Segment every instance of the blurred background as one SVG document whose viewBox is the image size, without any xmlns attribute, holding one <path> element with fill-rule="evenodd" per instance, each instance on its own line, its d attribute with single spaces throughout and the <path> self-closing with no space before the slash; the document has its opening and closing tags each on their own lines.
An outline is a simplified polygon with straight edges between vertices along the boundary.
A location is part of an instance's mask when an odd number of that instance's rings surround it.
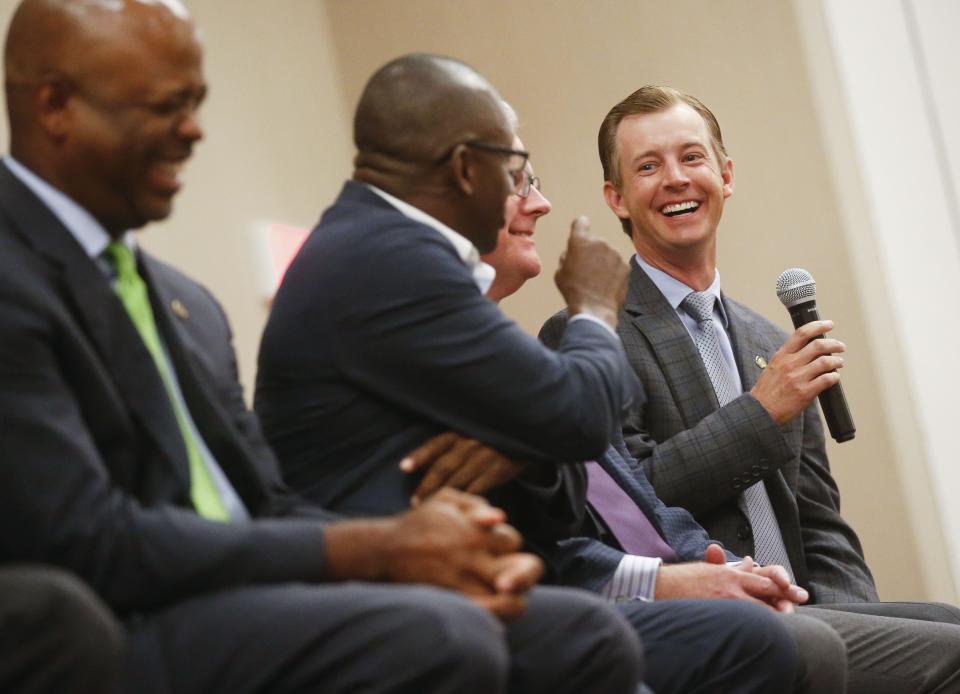
<svg viewBox="0 0 960 694">
<path fill-rule="evenodd" d="M 221 299 L 232 321 L 244 385 L 251 393 L 258 344 L 275 278 L 268 254 L 269 229 L 312 227 L 352 170 L 351 116 L 366 77 L 389 59 L 416 50 L 460 57 L 483 73 L 518 111 L 523 139 L 555 211 L 540 222 L 536 234 L 545 272 L 502 307 L 531 334 L 563 303 L 551 280 L 571 219 L 582 212 L 627 257 L 632 247 L 602 200 L 595 132 L 611 105 L 645 83 L 672 85 L 701 98 L 718 117 L 735 167 L 736 187 L 721 224 L 719 265 L 725 290 L 788 329 L 790 320 L 774 294 L 775 279 L 785 267 L 803 266 L 817 278 L 820 314 L 836 321 L 835 335 L 847 343 L 844 384 L 858 429 L 856 440 L 828 448 L 845 516 L 859 533 L 884 600 L 934 599 L 957 602 L 960 579 L 960 455 L 954 434 L 960 426 L 960 311 L 954 303 L 960 267 L 960 59 L 953 43 L 960 27 L 960 4 L 952 0 L 670 0 L 279 0 L 269 3 L 228 0 L 186 0 L 203 31 L 210 96 L 201 114 L 206 135 L 188 168 L 173 218 L 140 236 L 142 244 L 208 286 Z M 16 2 L 0 0 L 0 15 L 5 25 Z"/>
</svg>

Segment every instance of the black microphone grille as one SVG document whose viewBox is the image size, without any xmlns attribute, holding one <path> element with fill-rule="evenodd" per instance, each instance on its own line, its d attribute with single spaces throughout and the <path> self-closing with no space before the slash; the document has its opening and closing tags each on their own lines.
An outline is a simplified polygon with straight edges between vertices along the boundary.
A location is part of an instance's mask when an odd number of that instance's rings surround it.
<svg viewBox="0 0 960 694">
<path fill-rule="evenodd" d="M 816 286 L 813 276 L 807 271 L 800 268 L 791 268 L 782 272 L 777 279 L 777 295 L 779 299 L 787 309 L 801 303 L 816 299 Z"/>
</svg>

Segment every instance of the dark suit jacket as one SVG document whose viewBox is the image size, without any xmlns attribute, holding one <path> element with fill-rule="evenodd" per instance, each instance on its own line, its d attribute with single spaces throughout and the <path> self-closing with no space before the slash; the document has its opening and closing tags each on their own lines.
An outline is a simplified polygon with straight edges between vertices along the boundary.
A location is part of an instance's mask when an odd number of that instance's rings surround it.
<svg viewBox="0 0 960 694">
<path fill-rule="evenodd" d="M 150 355 L 106 277 L 54 215 L 4 166 L 0 166 L 0 502 L 0 559 L 56 563 L 80 575 L 120 613 L 150 609 L 195 594 L 248 583 L 322 579 L 323 529 L 316 519 L 268 518 L 302 513 L 325 516 L 299 503 L 281 484 L 276 463 L 264 442 L 255 419 L 244 407 L 226 317 L 207 291 L 175 270 L 141 252 L 140 269 L 151 290 L 156 319 L 176 369 L 186 402 L 204 439 L 255 519 L 251 523 L 223 524 L 203 520 L 191 508 L 187 455 L 169 400 Z M 189 317 L 176 317 L 169 308 L 175 298 L 189 311 Z"/>
<path fill-rule="evenodd" d="M 723 297 L 744 394 L 721 408 L 696 348 L 678 316 L 647 275 L 634 261 L 626 303 L 618 331 L 647 397 L 642 407 L 632 407 L 624 422 L 624 434 L 630 454 L 640 460 L 659 497 L 668 505 L 686 507 L 709 533 L 738 555 L 753 554 L 753 539 L 749 524 L 737 505 L 737 496 L 754 481 L 764 479 L 798 583 L 810 590 L 812 603 L 876 601 L 876 590 L 856 535 L 839 514 L 839 493 L 831 475 L 825 451 L 823 429 L 815 405 L 786 426 L 779 429 L 749 392 L 761 373 L 756 356 L 769 360 L 786 338 L 786 333 L 738 302 Z M 548 344 L 556 343 L 563 330 L 564 318 L 560 313 L 546 323 L 540 335 Z"/>
<path fill-rule="evenodd" d="M 329 508 L 347 513 L 384 514 L 406 509 L 418 479 L 403 475 L 397 466 L 402 457 L 439 431 L 454 430 L 481 440 L 508 455 L 535 461 L 549 461 L 549 474 L 556 477 L 555 461 L 575 461 L 600 456 L 618 425 L 623 402 L 636 385 L 618 340 L 601 326 L 589 321 L 574 322 L 555 354 L 522 331 L 481 294 L 453 246 L 434 229 L 406 217 L 365 186 L 349 181 L 333 206 L 327 210 L 290 267 L 277 294 L 260 349 L 255 407 L 288 481 L 297 491 Z M 583 505 L 582 473 L 574 466 L 560 466 L 574 481 L 559 488 L 549 487 L 535 511 L 524 485 L 509 485 L 493 500 L 506 506 L 511 519 L 529 538 L 542 529 L 550 535 L 565 533 L 564 519 L 577 522 Z"/>
</svg>

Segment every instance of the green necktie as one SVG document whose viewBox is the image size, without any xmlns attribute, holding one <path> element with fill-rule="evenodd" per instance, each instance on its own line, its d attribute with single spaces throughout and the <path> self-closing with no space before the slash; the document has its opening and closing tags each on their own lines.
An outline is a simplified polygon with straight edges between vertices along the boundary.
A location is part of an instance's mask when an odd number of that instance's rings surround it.
<svg viewBox="0 0 960 694">
<path fill-rule="evenodd" d="M 135 257 L 130 248 L 119 242 L 108 244 L 107 253 L 112 260 L 117 276 L 115 289 L 154 360 L 167 391 L 188 454 L 191 483 L 191 495 L 195 508 L 200 515 L 211 520 L 228 521 L 229 517 L 187 420 L 187 415 L 174 394 L 172 376 L 164 354 L 152 311 L 146 286 L 137 270 Z"/>
</svg>

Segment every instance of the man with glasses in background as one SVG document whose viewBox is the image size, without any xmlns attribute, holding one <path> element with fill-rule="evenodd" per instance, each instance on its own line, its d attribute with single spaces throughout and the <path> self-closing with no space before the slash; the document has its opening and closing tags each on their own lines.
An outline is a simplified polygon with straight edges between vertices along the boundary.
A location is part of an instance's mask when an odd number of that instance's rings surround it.
<svg viewBox="0 0 960 694">
<path fill-rule="evenodd" d="M 523 186 L 527 153 L 512 146 L 514 134 L 497 93 L 458 60 L 413 54 L 393 61 L 371 77 L 357 108 L 353 129 L 357 150 L 354 175 L 294 259 L 276 296 L 260 349 L 255 407 L 289 483 L 307 497 L 344 513 L 392 513 L 409 507 L 414 483 L 397 463 L 425 440 L 447 429 L 466 432 L 531 463 L 493 498 L 519 523 L 533 503 L 546 507 L 550 520 L 577 523 L 577 510 L 566 491 L 582 489 L 582 478 L 560 483 L 570 472 L 557 462 L 601 454 L 635 385 L 614 329 L 627 268 L 608 245 L 576 230 L 557 282 L 576 316 L 568 342 L 555 355 L 526 334 L 483 296 L 495 273 L 478 256 L 495 249 L 507 198 Z M 470 96 L 455 104 L 438 89 L 424 89 L 423 72 L 432 80 L 463 84 Z M 479 466 L 462 474 L 493 475 L 491 487 L 514 476 L 512 469 L 494 473 Z M 523 524 L 530 547 L 539 542 L 535 524 Z M 560 522 L 548 526 L 551 543 Z"/>
</svg>

